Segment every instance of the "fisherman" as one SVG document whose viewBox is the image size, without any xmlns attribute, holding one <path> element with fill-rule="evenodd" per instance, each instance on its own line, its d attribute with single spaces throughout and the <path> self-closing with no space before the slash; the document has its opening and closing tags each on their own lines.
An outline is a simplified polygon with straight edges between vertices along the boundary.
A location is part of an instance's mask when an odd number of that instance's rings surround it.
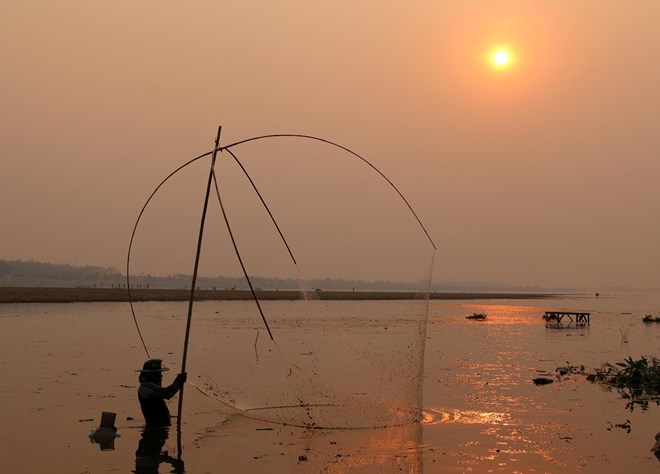
<svg viewBox="0 0 660 474">
<path fill-rule="evenodd" d="M 143 415 L 147 426 L 150 427 L 162 427 L 171 425 L 169 411 L 165 403 L 165 399 L 170 399 L 181 389 L 187 378 L 187 374 L 183 372 L 177 375 L 173 383 L 167 387 L 162 387 L 162 372 L 169 370 L 168 368 L 163 366 L 161 359 L 150 359 L 145 362 L 140 372 L 139 380 L 138 397 Z"/>
</svg>

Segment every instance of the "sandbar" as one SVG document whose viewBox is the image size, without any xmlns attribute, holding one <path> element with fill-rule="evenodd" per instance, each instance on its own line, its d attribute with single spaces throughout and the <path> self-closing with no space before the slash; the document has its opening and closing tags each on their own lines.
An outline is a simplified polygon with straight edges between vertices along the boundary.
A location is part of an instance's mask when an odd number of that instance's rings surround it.
<svg viewBox="0 0 660 474">
<path fill-rule="evenodd" d="M 64 288 L 42 287 L 0 287 L 0 303 L 62 303 L 85 302 L 129 302 L 129 293 L 126 288 Z M 426 298 L 427 294 L 423 292 L 399 291 L 329 291 L 307 291 L 307 299 L 310 293 L 322 300 L 405 300 Z M 431 299 L 446 300 L 506 299 L 536 299 L 556 297 L 559 295 L 539 293 L 454 292 L 432 292 L 427 296 Z M 190 297 L 190 289 L 150 289 L 140 288 L 130 290 L 130 300 L 135 302 L 142 301 L 188 301 Z M 254 298 L 250 290 L 231 290 L 199 289 L 194 292 L 194 300 L 248 300 Z M 256 296 L 262 300 L 296 300 L 305 299 L 305 294 L 298 290 L 256 290 Z"/>
</svg>

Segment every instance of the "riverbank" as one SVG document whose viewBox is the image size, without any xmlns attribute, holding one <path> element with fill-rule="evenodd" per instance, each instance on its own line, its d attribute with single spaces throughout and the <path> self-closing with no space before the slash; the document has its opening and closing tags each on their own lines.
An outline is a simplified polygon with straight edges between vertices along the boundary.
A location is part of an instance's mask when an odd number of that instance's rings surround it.
<svg viewBox="0 0 660 474">
<path fill-rule="evenodd" d="M 0 287 L 0 303 L 61 303 L 84 302 L 129 302 L 129 294 L 126 288 L 53 288 L 31 287 Z M 425 297 L 425 293 L 413 292 L 334 291 L 315 291 L 314 294 L 322 300 L 398 300 L 421 299 Z M 538 293 L 502 293 L 434 292 L 429 295 L 430 299 L 445 300 L 504 299 L 537 299 L 557 297 L 557 295 Z M 131 289 L 130 295 L 131 301 L 188 301 L 190 297 L 190 290 L 176 289 L 140 289 Z M 248 300 L 253 298 L 250 290 L 217 290 L 201 289 L 195 291 L 195 300 Z M 291 290 L 257 290 L 257 297 L 262 300 L 297 300 L 304 299 L 301 291 Z"/>
</svg>

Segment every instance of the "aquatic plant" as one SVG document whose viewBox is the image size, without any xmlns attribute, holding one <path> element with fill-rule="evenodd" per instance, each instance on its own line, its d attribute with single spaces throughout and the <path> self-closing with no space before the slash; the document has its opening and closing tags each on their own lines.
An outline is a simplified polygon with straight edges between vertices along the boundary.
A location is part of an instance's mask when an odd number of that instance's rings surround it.
<svg viewBox="0 0 660 474">
<path fill-rule="evenodd" d="M 626 408 L 633 412 L 635 407 L 639 407 L 643 410 L 647 410 L 651 401 L 660 406 L 660 359 L 655 356 L 643 356 L 637 360 L 629 357 L 622 362 L 610 363 L 605 363 L 598 369 L 591 371 L 587 371 L 584 365 L 577 366 L 571 365 L 568 361 L 566 366 L 555 368 L 559 378 L 571 375 L 584 375 L 588 381 L 601 384 L 608 389 L 616 389 L 620 396 L 627 401 Z"/>
<path fill-rule="evenodd" d="M 585 374 L 585 365 L 575 366 L 571 365 L 568 361 L 566 363 L 567 365 L 563 367 L 558 367 L 555 369 L 559 376 L 559 377 L 564 376 L 570 374 Z"/>
<path fill-rule="evenodd" d="M 622 362 L 616 362 L 614 365 L 610 363 L 606 363 L 595 373 L 597 381 L 602 381 L 618 388 L 628 388 L 642 390 L 651 393 L 660 394 L 660 359 L 654 356 L 646 357 L 642 356 L 639 360 L 635 360 L 630 356 Z"/>
<path fill-rule="evenodd" d="M 586 374 L 589 381 L 601 383 L 616 389 L 623 398 L 628 400 L 627 407 L 631 412 L 638 405 L 645 411 L 648 407 L 650 402 L 654 401 L 656 405 L 660 405 L 660 360 L 655 356 L 642 357 L 636 361 L 630 357 L 614 364 L 606 363 L 592 373 Z"/>
</svg>

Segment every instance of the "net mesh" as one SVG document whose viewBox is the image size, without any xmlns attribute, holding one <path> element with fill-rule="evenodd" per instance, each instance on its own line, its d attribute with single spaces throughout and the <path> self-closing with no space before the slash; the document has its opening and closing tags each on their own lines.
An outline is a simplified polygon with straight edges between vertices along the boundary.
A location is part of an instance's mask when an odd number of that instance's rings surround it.
<svg viewBox="0 0 660 474">
<path fill-rule="evenodd" d="M 315 143 L 288 143 L 282 147 L 252 144 L 236 151 L 276 218 L 298 262 L 293 265 L 261 203 L 239 167 L 222 159 L 216 163 L 216 174 L 226 213 L 249 275 L 274 275 L 278 282 L 292 281 L 306 297 L 298 301 L 260 301 L 274 338 L 270 339 L 254 302 L 241 301 L 195 303 L 187 369 L 201 392 L 247 416 L 276 423 L 317 428 L 355 428 L 400 425 L 421 419 L 422 379 L 430 281 L 434 253 L 419 225 L 390 185 L 359 160 L 347 159 L 345 152 Z M 218 202 L 210 202 L 199 274 L 241 274 L 221 220 Z M 361 297 L 366 290 L 361 284 L 375 279 L 413 281 L 414 298 L 406 300 L 330 300 L 322 297 L 329 289 L 314 287 L 322 277 L 330 284 L 337 281 L 355 281 Z M 152 242 L 179 235 L 180 222 L 170 216 L 171 233 L 165 230 L 162 218 L 146 229 L 137 245 L 142 262 L 164 259 Z M 188 194 L 178 192 L 169 198 L 179 203 Z M 188 244 L 173 242 L 167 248 L 189 248 Z M 191 225 L 191 236 L 197 228 Z"/>
<path fill-rule="evenodd" d="M 352 428 L 392 426 L 418 421 L 421 415 L 421 396 L 427 302 L 420 294 L 420 300 L 400 301 L 325 301 L 317 298 L 292 302 L 262 302 L 275 339 L 270 340 L 247 302 L 234 305 L 222 305 L 228 313 L 221 316 L 201 310 L 196 314 L 196 350 L 189 360 L 202 381 L 200 388 L 208 395 L 234 408 L 246 416 L 277 423 L 314 428 Z"/>
</svg>

